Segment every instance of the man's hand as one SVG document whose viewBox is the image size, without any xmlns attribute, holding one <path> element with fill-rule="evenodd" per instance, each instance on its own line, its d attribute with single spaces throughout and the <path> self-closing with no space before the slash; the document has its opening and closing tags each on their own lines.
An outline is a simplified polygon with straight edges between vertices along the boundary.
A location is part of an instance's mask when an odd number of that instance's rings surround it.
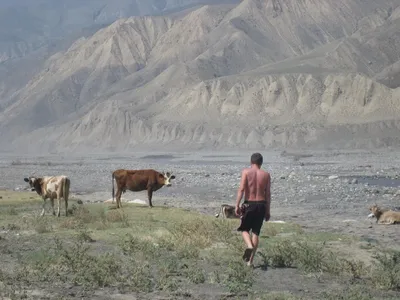
<svg viewBox="0 0 400 300">
<path fill-rule="evenodd" d="M 266 222 L 269 221 L 270 217 L 270 213 L 266 213 L 265 216 L 265 220 Z"/>
<path fill-rule="evenodd" d="M 240 208 L 240 202 L 242 198 L 244 193 L 245 187 L 247 180 L 247 175 L 246 170 L 243 170 L 241 175 L 241 179 L 239 188 L 237 194 L 235 212 L 235 213 L 238 217 L 241 213 Z"/>
<path fill-rule="evenodd" d="M 236 216 L 240 216 L 241 215 L 241 211 L 239 206 L 237 204 L 235 207 L 235 212 Z"/>
</svg>

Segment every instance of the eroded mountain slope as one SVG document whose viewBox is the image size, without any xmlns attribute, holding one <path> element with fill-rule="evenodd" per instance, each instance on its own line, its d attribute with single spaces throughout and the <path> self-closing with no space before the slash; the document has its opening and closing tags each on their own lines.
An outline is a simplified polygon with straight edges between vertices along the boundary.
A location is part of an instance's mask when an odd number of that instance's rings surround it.
<svg viewBox="0 0 400 300">
<path fill-rule="evenodd" d="M 0 114 L 1 136 L 12 147 L 20 147 L 26 142 L 47 149 L 100 147 L 110 149 L 157 143 L 190 147 L 219 146 L 247 147 L 251 145 L 265 146 L 316 145 L 335 141 L 324 138 L 327 132 L 343 132 L 343 143 L 336 142 L 337 146 L 363 145 L 368 132 L 377 134 L 374 144 L 379 146 L 396 142 L 398 133 L 385 127 L 396 127 L 399 113 L 399 89 L 394 89 L 372 80 L 390 71 L 395 73 L 398 60 L 399 26 L 397 1 L 326 0 L 316 1 L 273 0 L 268 1 L 246 0 L 235 6 L 225 5 L 205 6 L 180 17 L 136 17 L 118 21 L 87 39 L 78 40 L 66 53 L 58 53 L 48 61 L 45 69 L 39 73 L 22 89 L 14 95 L 14 102 Z M 359 138 L 362 143 L 358 145 L 348 130 L 364 132 Z"/>
</svg>

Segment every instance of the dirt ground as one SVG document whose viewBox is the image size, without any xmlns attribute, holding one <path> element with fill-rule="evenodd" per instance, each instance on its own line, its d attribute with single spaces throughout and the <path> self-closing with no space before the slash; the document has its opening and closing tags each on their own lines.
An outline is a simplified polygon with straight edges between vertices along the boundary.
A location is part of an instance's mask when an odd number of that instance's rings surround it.
<svg viewBox="0 0 400 300">
<path fill-rule="evenodd" d="M 355 151 L 351 152 L 274 152 L 264 153 L 264 166 L 272 175 L 272 221 L 283 220 L 285 224 L 266 223 L 261 234 L 262 241 L 254 269 L 245 268 L 240 258 L 245 246 L 236 231 L 238 220 L 216 220 L 214 216 L 223 202 L 233 204 L 241 170 L 248 165 L 249 153 L 217 154 L 213 153 L 177 154 L 150 154 L 138 153 L 134 155 L 78 157 L 64 156 L 25 157 L 5 156 L 0 157 L 0 198 L 0 247 L 2 262 L 0 277 L 3 286 L 0 296 L 12 299 L 27 297 L 31 299 L 176 299 L 182 298 L 205 299 L 398 299 L 400 295 L 400 271 L 398 265 L 400 246 L 399 225 L 385 226 L 376 224 L 374 219 L 368 219 L 368 206 L 374 203 L 394 209 L 400 206 L 398 155 L 390 151 L 375 153 Z M 111 198 L 111 172 L 118 168 L 149 168 L 173 172 L 177 177 L 173 186 L 156 192 L 153 197 L 155 208 L 150 210 L 146 206 L 125 203 L 122 211 L 113 210 L 114 205 L 102 202 Z M 71 177 L 71 194 L 70 207 L 74 207 L 74 215 L 67 217 L 56 218 L 48 211 L 44 218 L 38 218 L 42 203 L 35 193 L 25 191 L 24 177 L 32 175 L 49 175 L 62 173 Z M 125 201 L 137 199 L 148 201 L 144 193 L 128 193 L 124 194 Z M 377 254 L 387 256 L 375 258 Z"/>
</svg>

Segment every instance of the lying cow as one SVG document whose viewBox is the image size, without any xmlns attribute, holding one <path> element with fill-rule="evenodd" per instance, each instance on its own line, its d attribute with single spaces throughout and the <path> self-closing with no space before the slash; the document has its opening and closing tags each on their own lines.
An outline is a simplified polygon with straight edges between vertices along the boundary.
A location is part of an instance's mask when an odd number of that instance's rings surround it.
<svg viewBox="0 0 400 300">
<path fill-rule="evenodd" d="M 68 201 L 70 185 L 70 180 L 67 176 L 61 175 L 59 176 L 54 176 L 34 177 L 24 178 L 24 181 L 29 183 L 32 191 L 36 191 L 42 198 L 44 201 L 41 216 L 43 216 L 45 212 L 46 199 L 50 199 L 53 211 L 53 215 L 55 215 L 54 204 L 54 199 L 58 199 L 58 211 L 57 216 L 60 217 L 60 202 L 62 197 L 65 202 L 65 215 L 68 216 Z"/>
<path fill-rule="evenodd" d="M 384 208 L 379 207 L 378 209 L 377 204 L 375 204 L 371 207 L 377 207 L 377 211 L 380 211 L 382 213 L 386 211 L 389 211 L 400 212 L 400 207 Z M 368 218 L 376 218 L 375 214 L 374 213 L 370 213 L 368 216 Z M 371 211 L 372 211 L 370 206 L 369 209 Z"/>
<path fill-rule="evenodd" d="M 236 219 L 237 218 L 241 218 L 235 214 L 235 206 L 224 204 L 222 204 L 220 209 L 220 213 L 217 213 L 215 216 L 217 219 L 221 214 L 222 218 L 232 218 Z"/>
<path fill-rule="evenodd" d="M 135 192 L 147 190 L 148 196 L 149 207 L 153 207 L 152 202 L 152 196 L 153 192 L 159 190 L 161 187 L 166 186 L 171 187 L 171 180 L 175 179 L 175 176 L 168 172 L 166 173 L 161 173 L 156 171 L 152 169 L 138 170 L 132 170 L 118 169 L 112 173 L 112 204 L 114 201 L 114 179 L 117 186 L 117 191 L 115 195 L 116 200 L 117 204 L 117 208 L 122 207 L 121 202 L 121 195 L 128 190 Z"/>
<path fill-rule="evenodd" d="M 389 225 L 392 224 L 400 224 L 400 212 L 386 209 L 383 209 L 379 208 L 375 203 L 374 205 L 369 207 L 369 209 L 376 219 L 376 223 L 381 224 Z"/>
</svg>

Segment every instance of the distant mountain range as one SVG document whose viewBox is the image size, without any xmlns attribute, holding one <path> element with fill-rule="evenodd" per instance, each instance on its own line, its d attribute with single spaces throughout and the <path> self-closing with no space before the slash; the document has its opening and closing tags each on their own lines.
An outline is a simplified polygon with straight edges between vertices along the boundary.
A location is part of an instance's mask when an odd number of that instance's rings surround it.
<svg viewBox="0 0 400 300">
<path fill-rule="evenodd" d="M 0 61 L 0 126 L 1 150 L 58 151 L 72 151 L 151 149 L 253 148 L 290 147 L 338 148 L 400 146 L 400 3 L 396 0 L 330 0 L 308 1 L 286 0 L 245 0 L 241 1 L 213 1 L 213 5 L 198 5 L 201 1 L 113 1 L 116 5 L 99 5 L 111 1 L 88 1 L 83 6 L 81 1 L 60 1 L 51 7 L 51 1 L 15 1 L 30 8 L 26 14 L 11 5 L 0 12 L 8 15 L 7 19 L 0 18 Z M 7 26 L 15 28 L 18 19 L 26 19 L 20 30 L 10 30 L 7 37 Z"/>
</svg>

